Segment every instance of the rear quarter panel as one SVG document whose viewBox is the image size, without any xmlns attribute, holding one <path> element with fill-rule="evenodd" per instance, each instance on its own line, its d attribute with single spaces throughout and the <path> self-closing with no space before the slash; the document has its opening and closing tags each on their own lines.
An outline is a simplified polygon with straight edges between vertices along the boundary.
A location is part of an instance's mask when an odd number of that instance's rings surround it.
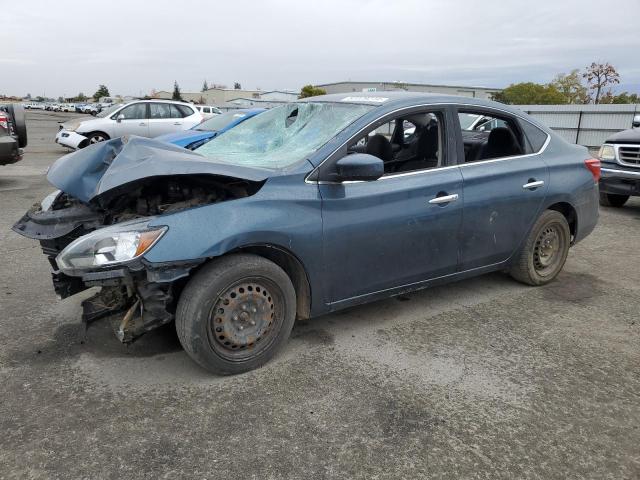
<svg viewBox="0 0 640 480">
<path fill-rule="evenodd" d="M 552 139 L 545 152 L 543 157 L 549 168 L 549 185 L 545 202 L 545 209 L 557 203 L 568 203 L 575 209 L 577 216 L 576 234 L 574 238 L 574 243 L 580 241 L 593 231 L 597 223 L 599 214 L 598 187 L 591 173 L 586 167 L 584 161 L 592 157 L 585 147 L 570 144 L 553 134 Z"/>
</svg>

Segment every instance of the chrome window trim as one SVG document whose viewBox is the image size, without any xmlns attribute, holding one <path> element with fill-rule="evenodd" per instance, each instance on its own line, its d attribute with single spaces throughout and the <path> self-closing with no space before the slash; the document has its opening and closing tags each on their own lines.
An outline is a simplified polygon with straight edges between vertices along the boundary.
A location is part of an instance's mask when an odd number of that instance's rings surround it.
<svg viewBox="0 0 640 480">
<path fill-rule="evenodd" d="M 466 166 L 471 166 L 502 161 L 530 157 L 540 155 L 545 151 L 551 140 L 551 135 L 545 131 L 540 129 L 547 137 L 543 145 L 538 152 L 473 162 L 419 170 L 380 177 L 377 181 L 407 176 L 432 172 L 455 168 L 462 168 Z M 339 182 L 325 181 L 314 181 L 307 179 L 312 175 L 334 154 L 352 140 L 381 119 L 378 119 L 371 122 L 362 128 L 330 153 L 321 163 L 305 176 L 305 183 L 322 185 L 337 184 L 371 183 L 363 180 Z M 486 107 L 481 105 L 463 104 L 449 102 L 445 103 L 433 103 L 408 106 L 391 111 L 386 115 L 393 115 L 402 111 L 417 108 L 436 106 L 447 106 L 475 108 L 492 110 L 500 112 L 528 121 L 525 117 L 517 113 L 495 107 Z M 531 124 L 537 128 L 535 124 Z"/>
</svg>

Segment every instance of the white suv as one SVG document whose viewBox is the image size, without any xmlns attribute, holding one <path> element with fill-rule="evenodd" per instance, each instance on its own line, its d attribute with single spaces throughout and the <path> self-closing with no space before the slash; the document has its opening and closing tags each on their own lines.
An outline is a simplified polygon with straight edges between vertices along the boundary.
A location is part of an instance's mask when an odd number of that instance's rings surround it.
<svg viewBox="0 0 640 480">
<path fill-rule="evenodd" d="M 75 149 L 82 148 L 91 144 L 126 135 L 134 135 L 152 138 L 164 134 L 182 130 L 186 130 L 202 122 L 203 115 L 190 104 L 182 102 L 155 100 L 142 100 L 132 102 L 125 105 L 119 104 L 101 112 L 95 118 L 89 119 L 79 118 L 62 124 L 55 140 L 58 144 Z"/>
</svg>

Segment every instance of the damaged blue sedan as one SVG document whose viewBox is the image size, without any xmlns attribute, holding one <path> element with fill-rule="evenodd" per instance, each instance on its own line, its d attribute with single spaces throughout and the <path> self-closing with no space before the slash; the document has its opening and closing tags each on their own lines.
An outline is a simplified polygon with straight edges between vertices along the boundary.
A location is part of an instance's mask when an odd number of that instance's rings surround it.
<svg viewBox="0 0 640 480">
<path fill-rule="evenodd" d="M 121 342 L 128 342 L 161 325 L 174 322 L 182 345 L 193 360 L 216 374 L 234 374 L 262 366 L 285 344 L 296 319 L 305 319 L 363 303 L 493 271 L 508 271 L 517 281 L 538 286 L 553 281 L 565 263 L 570 247 L 587 236 L 597 224 L 600 165 L 584 147 L 569 144 L 523 112 L 498 103 L 468 98 L 414 93 L 332 94 L 283 105 L 251 118 L 194 151 L 145 138 L 123 137 L 96 144 L 59 159 L 48 171 L 48 180 L 58 189 L 24 215 L 13 227 L 17 233 L 39 241 L 52 266 L 54 289 L 63 298 L 95 286 L 101 287 L 96 295 L 83 301 L 83 323 L 109 317 Z"/>
</svg>

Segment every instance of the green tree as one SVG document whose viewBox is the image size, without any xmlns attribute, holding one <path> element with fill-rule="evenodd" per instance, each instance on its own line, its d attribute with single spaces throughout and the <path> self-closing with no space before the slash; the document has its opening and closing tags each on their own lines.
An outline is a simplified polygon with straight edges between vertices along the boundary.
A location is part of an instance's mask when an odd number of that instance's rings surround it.
<svg viewBox="0 0 640 480">
<path fill-rule="evenodd" d="M 110 95 L 109 91 L 106 85 L 101 84 L 98 89 L 93 95 L 93 97 L 94 101 L 98 102 L 100 98 L 105 97 L 109 97 Z"/>
<path fill-rule="evenodd" d="M 83 102 L 87 100 L 87 98 L 81 91 L 73 100 L 77 102 Z"/>
<path fill-rule="evenodd" d="M 614 67 L 607 62 L 601 63 L 592 62 L 592 64 L 585 69 L 583 76 L 587 81 L 590 91 L 591 89 L 594 93 L 593 99 L 595 104 L 600 103 L 600 99 L 603 94 L 610 94 L 611 92 L 609 86 L 620 83 L 619 75 Z"/>
<path fill-rule="evenodd" d="M 508 104 L 521 105 L 548 104 L 561 104 L 566 103 L 564 95 L 551 85 L 544 85 L 531 82 L 525 82 L 521 83 L 513 84 L 492 96 L 492 99 Z"/>
<path fill-rule="evenodd" d="M 200 91 L 204 92 L 209 89 L 209 88 L 208 84 L 205 78 L 202 88 L 202 90 Z"/>
<path fill-rule="evenodd" d="M 316 96 L 325 95 L 326 91 L 325 90 L 321 88 L 315 87 L 314 86 L 309 84 L 302 87 L 299 97 L 300 98 L 304 98 Z"/>
<path fill-rule="evenodd" d="M 173 100 L 182 101 L 181 92 L 178 84 L 177 81 L 174 81 L 174 88 L 173 92 L 172 97 Z"/>
<path fill-rule="evenodd" d="M 242 88 L 240 83 L 238 82 L 234 82 L 234 89 L 239 90 L 243 89 Z"/>
<path fill-rule="evenodd" d="M 549 84 L 562 94 L 566 100 L 564 103 L 573 104 L 584 104 L 589 103 L 590 97 L 587 88 L 583 85 L 580 73 L 578 69 L 574 69 L 568 74 L 561 73 L 556 75 L 556 76 Z"/>
<path fill-rule="evenodd" d="M 608 98 L 606 103 L 604 97 L 607 95 L 603 95 L 601 98 L 600 103 L 627 104 L 640 104 L 640 95 L 635 93 L 623 92 L 616 95 L 612 95 Z"/>
</svg>

